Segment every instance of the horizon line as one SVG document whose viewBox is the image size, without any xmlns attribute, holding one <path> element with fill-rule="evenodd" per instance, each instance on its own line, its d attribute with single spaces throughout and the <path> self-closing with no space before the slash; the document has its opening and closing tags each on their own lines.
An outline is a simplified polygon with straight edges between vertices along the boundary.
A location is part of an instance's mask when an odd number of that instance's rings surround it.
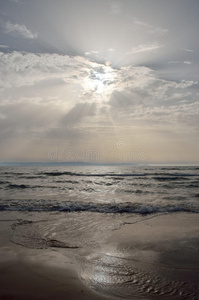
<svg viewBox="0 0 199 300">
<path fill-rule="evenodd" d="M 29 161 L 27 162 L 20 162 L 9 161 L 5 162 L 0 162 L 0 166 L 63 166 L 79 166 L 83 165 L 92 166 L 199 166 L 199 162 L 192 162 L 194 163 L 186 162 L 169 162 L 165 163 L 161 162 L 145 162 L 141 163 L 131 162 L 104 162 L 99 163 L 95 162 L 74 161 L 70 162 L 55 162 L 57 161 L 51 162 L 38 162 L 40 161 L 34 162 Z"/>
</svg>

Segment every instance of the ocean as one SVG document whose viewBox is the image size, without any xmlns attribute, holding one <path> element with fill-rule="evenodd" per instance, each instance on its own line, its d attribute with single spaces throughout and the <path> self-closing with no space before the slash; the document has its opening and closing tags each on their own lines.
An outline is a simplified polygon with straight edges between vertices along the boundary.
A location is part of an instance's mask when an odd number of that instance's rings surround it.
<svg viewBox="0 0 199 300">
<path fill-rule="evenodd" d="M 48 249 L 54 249 L 63 257 L 69 257 L 77 268 L 79 276 L 84 284 L 99 294 L 111 298 L 128 299 L 199 299 L 198 283 L 199 279 L 199 261 L 198 257 L 199 245 L 198 227 L 197 227 L 199 208 L 199 167 L 171 167 L 101 166 L 67 166 L 63 167 L 0 167 L 0 210 L 4 212 L 4 218 L 9 220 L 11 213 L 13 219 L 11 241 L 24 247 L 44 251 Z"/>
<path fill-rule="evenodd" d="M 63 211 L 67 212 L 84 211 L 105 213 L 122 214 L 126 213 L 131 214 L 153 214 L 159 212 L 170 212 L 183 211 L 195 213 L 199 213 L 199 167 L 101 167 L 97 166 L 80 167 L 0 167 L 0 210 L 46 211 Z"/>
</svg>

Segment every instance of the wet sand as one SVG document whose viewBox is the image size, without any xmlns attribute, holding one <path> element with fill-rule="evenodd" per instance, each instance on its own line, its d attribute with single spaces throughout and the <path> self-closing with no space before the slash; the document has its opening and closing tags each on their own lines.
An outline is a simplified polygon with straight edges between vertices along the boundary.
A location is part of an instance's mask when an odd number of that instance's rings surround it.
<svg viewBox="0 0 199 300">
<path fill-rule="evenodd" d="M 86 247 L 87 243 L 81 248 L 69 247 L 62 247 L 63 243 L 51 242 L 51 246 L 35 249 L 22 246 L 23 242 L 15 243 L 11 242 L 15 230 L 15 225 L 24 220 L 34 220 L 40 213 L 6 212 L 0 212 L 0 299 L 81 299 L 180 299 L 199 299 L 199 258 L 198 254 L 199 248 L 199 219 L 198 214 L 184 213 L 177 213 L 161 215 L 139 216 L 132 216 L 122 217 L 117 226 L 110 230 L 110 234 L 100 242 L 97 236 L 94 238 L 98 241 L 94 245 Z M 66 214 L 57 216 L 58 223 L 65 224 Z M 34 227 L 31 222 L 30 240 L 34 235 Z M 104 224 L 103 215 L 96 214 L 96 218 L 101 218 Z M 52 222 L 48 214 L 44 214 L 49 222 Z M 19 233 L 24 235 L 27 226 Z M 88 215 L 81 213 L 85 220 Z M 111 214 L 108 221 L 111 222 Z"/>
<path fill-rule="evenodd" d="M 62 300 L 87 299 L 100 300 L 105 298 L 100 296 L 84 285 L 78 276 L 78 268 L 69 257 L 63 256 L 55 249 L 32 249 L 15 244 L 10 241 L 10 237 L 12 233 L 11 225 L 18 220 L 23 218 L 25 219 L 29 218 L 26 213 L 15 213 L 1 212 L 0 215 L 0 292 L 0 299 L 11 300 L 17 299 L 18 300 L 34 300 L 38 299 L 45 300 L 53 299 Z"/>
</svg>

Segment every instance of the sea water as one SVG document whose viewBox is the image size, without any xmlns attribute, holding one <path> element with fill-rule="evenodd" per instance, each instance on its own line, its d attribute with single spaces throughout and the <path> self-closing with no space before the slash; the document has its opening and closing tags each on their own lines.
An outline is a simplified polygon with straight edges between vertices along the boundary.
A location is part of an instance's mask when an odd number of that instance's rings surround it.
<svg viewBox="0 0 199 300">
<path fill-rule="evenodd" d="M 163 244 L 158 246 L 160 251 L 153 251 L 149 249 L 157 246 L 156 229 L 148 230 L 149 234 L 154 235 L 148 250 L 144 239 L 145 249 L 141 249 L 135 242 L 136 236 L 139 235 L 140 222 L 148 222 L 145 227 L 150 228 L 150 221 L 159 216 L 169 216 L 176 213 L 188 213 L 196 217 L 199 212 L 199 167 L 137 167 L 89 166 L 71 167 L 0 167 L 0 207 L 1 211 L 21 212 L 26 215 L 22 219 L 18 217 L 16 222 L 12 225 L 13 233 L 10 238 L 12 242 L 29 248 L 42 249 L 51 248 L 72 259 L 79 269 L 79 275 L 85 284 L 100 294 L 110 297 L 129 299 L 187 299 L 194 300 L 199 298 L 198 283 L 198 262 L 194 262 L 190 268 L 183 261 L 183 248 L 191 256 L 196 257 L 199 250 L 198 238 L 189 240 L 183 238 L 189 234 L 189 229 L 183 228 L 183 217 L 178 241 L 172 240 L 166 246 Z M 174 268 L 165 257 L 176 257 L 176 251 L 179 259 Z M 186 274 L 191 274 L 191 282 L 183 277 L 182 264 Z M 129 224 L 131 232 L 122 237 L 123 231 Z M 175 277 L 179 273 L 182 278 Z"/>
<path fill-rule="evenodd" d="M 107 213 L 130 213 L 149 214 L 159 212 L 166 212 L 185 211 L 195 213 L 199 213 L 199 167 L 101 167 L 97 166 L 85 167 L 74 167 L 0 167 L 0 210 L 48 211 L 63 211 L 67 212 L 84 211 Z"/>
</svg>

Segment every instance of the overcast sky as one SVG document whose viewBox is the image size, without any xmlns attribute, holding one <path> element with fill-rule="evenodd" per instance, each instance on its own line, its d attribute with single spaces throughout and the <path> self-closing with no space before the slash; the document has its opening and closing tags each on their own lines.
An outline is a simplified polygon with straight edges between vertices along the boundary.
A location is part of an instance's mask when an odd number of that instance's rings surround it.
<svg viewBox="0 0 199 300">
<path fill-rule="evenodd" d="M 199 0 L 56 0 L 0 0 L 0 73 L 0 161 L 79 161 L 149 163 L 199 163 L 199 41 L 198 37 L 199 21 Z"/>
</svg>

